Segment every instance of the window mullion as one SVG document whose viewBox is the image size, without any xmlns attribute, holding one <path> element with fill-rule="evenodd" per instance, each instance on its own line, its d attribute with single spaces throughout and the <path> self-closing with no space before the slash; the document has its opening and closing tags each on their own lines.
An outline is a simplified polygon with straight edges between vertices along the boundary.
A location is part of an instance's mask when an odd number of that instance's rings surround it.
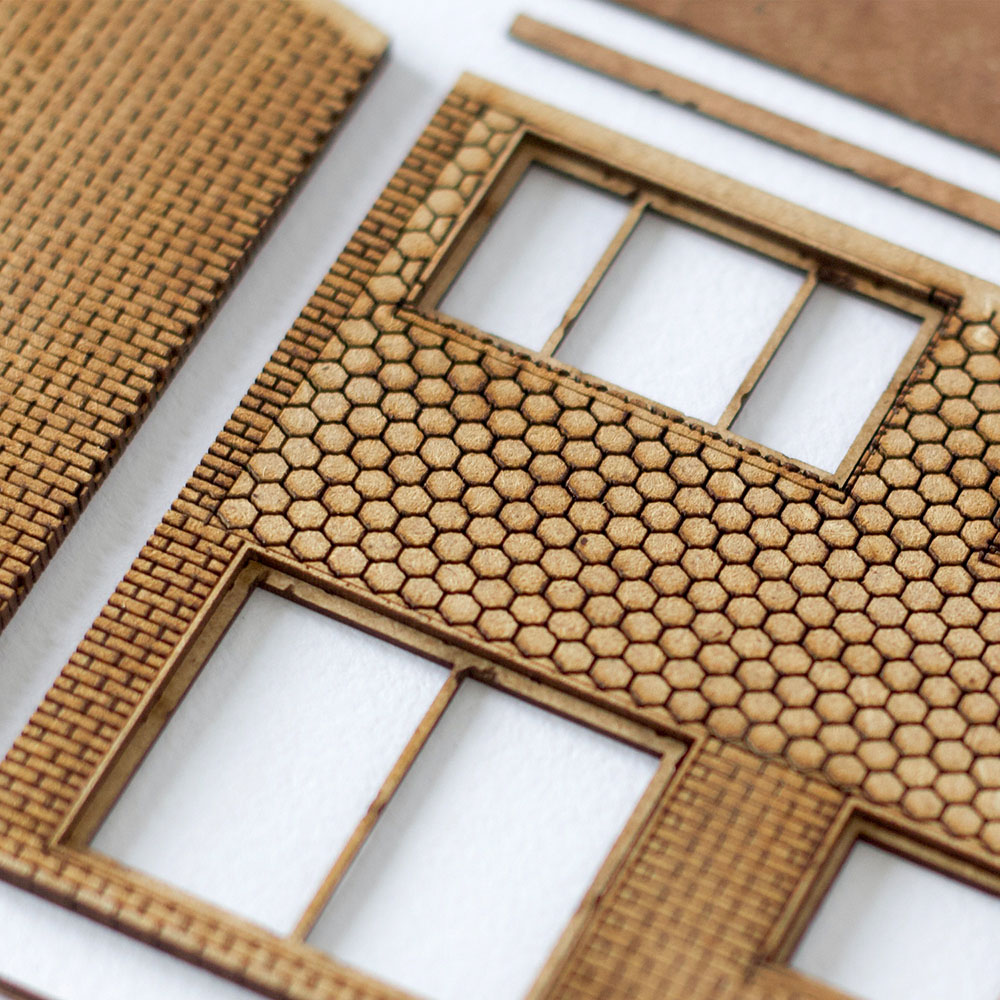
<svg viewBox="0 0 1000 1000">
<path fill-rule="evenodd" d="M 367 810 L 295 927 L 289 936 L 290 940 L 303 941 L 311 931 L 337 886 L 372 832 L 375 824 L 397 790 L 457 691 L 464 669 L 456 665 L 433 701 Z"/>
<path fill-rule="evenodd" d="M 546 356 L 552 356 L 565 336 L 569 328 L 579 315 L 582 310 L 638 223 L 644 210 L 649 206 L 650 198 L 645 194 L 640 194 L 633 203 L 625 219 L 578 293 L 571 303 L 556 329 L 549 337 L 539 353 Z"/>
<path fill-rule="evenodd" d="M 749 370 L 746 376 L 720 417 L 717 426 L 724 429 L 730 427 L 751 392 L 816 287 L 818 280 L 817 269 L 814 265 L 809 270 L 805 279 L 789 306 Z"/>
</svg>

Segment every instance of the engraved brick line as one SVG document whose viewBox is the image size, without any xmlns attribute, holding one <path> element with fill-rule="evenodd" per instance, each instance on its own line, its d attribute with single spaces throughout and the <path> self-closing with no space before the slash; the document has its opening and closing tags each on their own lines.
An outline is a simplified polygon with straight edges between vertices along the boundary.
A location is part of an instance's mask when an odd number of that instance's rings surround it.
<svg viewBox="0 0 1000 1000">
<path fill-rule="evenodd" d="M 738 749 L 710 743 L 652 821 L 637 850 L 599 904 L 598 915 L 577 946 L 553 995 L 579 997 L 671 994 L 735 998 L 760 995 L 745 984 L 764 939 L 813 858 L 839 806 L 841 796 L 823 783 L 795 776 L 785 768 L 763 762 Z M 779 842 L 772 825 L 784 820 Z"/>
<path fill-rule="evenodd" d="M 336 60 L 328 60 L 331 31 L 324 21 L 315 18 L 311 34 L 304 38 L 305 48 L 319 71 L 313 80 L 308 77 L 312 70 L 281 67 L 274 55 L 257 55 L 257 48 L 251 54 L 263 67 L 258 74 L 265 84 L 285 79 L 298 85 L 298 94 L 291 85 L 285 89 L 297 103 L 286 106 L 275 102 L 260 106 L 257 113 L 268 116 L 270 107 L 277 113 L 298 115 L 299 128 L 306 127 L 308 135 L 303 141 L 291 142 L 295 125 L 277 130 L 273 136 L 264 135 L 267 144 L 259 149 L 249 148 L 252 155 L 271 157 L 278 173 L 267 163 L 264 167 L 266 173 L 257 177 L 267 188 L 264 201 L 246 205 L 250 212 L 233 205 L 236 212 L 233 218 L 237 232 L 233 237 L 218 226 L 208 226 L 208 217 L 198 216 L 193 222 L 207 231 L 200 233 L 192 231 L 193 242 L 175 245 L 183 247 L 197 270 L 190 269 L 179 278 L 171 276 L 170 269 L 158 277 L 161 287 L 195 291 L 195 297 L 175 299 L 172 310 L 183 322 L 177 325 L 162 313 L 150 312 L 158 308 L 157 297 L 145 295 L 137 285 L 140 279 L 147 281 L 157 277 L 158 271 L 151 269 L 151 255 L 138 270 L 127 254 L 116 253 L 123 236 L 135 229 L 153 248 L 163 245 L 149 235 L 155 228 L 154 222 L 163 206 L 141 213 L 122 231 L 122 217 L 116 218 L 119 195 L 104 181 L 100 190 L 92 187 L 101 171 L 91 177 L 91 188 L 100 196 L 102 189 L 112 190 L 114 203 L 105 208 L 98 206 L 90 227 L 96 226 L 104 216 L 113 223 L 101 238 L 109 246 L 104 267 L 117 265 L 117 282 L 126 281 L 126 285 L 110 284 L 105 284 L 92 315 L 82 304 L 91 304 L 85 297 L 86 282 L 79 283 L 73 293 L 78 303 L 70 313 L 53 303 L 53 297 L 67 294 L 61 278 L 53 287 L 44 283 L 35 288 L 31 298 L 43 305 L 41 312 L 30 307 L 18 313 L 9 308 L 5 313 L 8 322 L 38 325 L 41 318 L 45 336 L 24 332 L 37 340 L 36 361 L 31 370 L 40 374 L 42 379 L 32 377 L 33 392 L 42 392 L 41 399 L 29 394 L 28 400 L 17 400 L 17 394 L 28 389 L 23 371 L 7 388 L 13 397 L 0 422 L 0 430 L 6 430 L 12 446 L 4 451 L 24 452 L 28 436 L 44 431 L 43 422 L 50 410 L 59 413 L 56 430 L 64 432 L 70 428 L 80 436 L 84 456 L 74 455 L 71 461 L 81 467 L 77 473 L 66 465 L 66 456 L 26 455 L 30 463 L 38 462 L 44 470 L 44 480 L 36 484 L 23 482 L 14 489 L 5 475 L 4 491 L 9 501 L 31 503 L 39 496 L 45 502 L 50 494 L 55 493 L 55 509 L 48 505 L 46 517 L 61 517 L 66 521 L 73 517 L 92 485 L 91 476 L 102 474 L 107 465 L 108 435 L 116 435 L 131 424 L 133 410 L 147 406 L 163 381 L 162 370 L 166 363 L 175 364 L 183 341 L 177 337 L 164 353 L 163 346 L 148 339 L 142 331 L 165 325 L 183 332 L 183 323 L 202 317 L 207 319 L 207 312 L 201 302 L 205 296 L 192 285 L 202 281 L 197 272 L 225 263 L 235 255 L 246 241 L 248 230 L 239 220 L 240 216 L 259 228 L 259 214 L 273 202 L 283 183 L 301 167 L 303 157 L 311 153 L 320 138 L 332 126 L 334 117 L 342 110 L 344 94 L 353 90 L 370 68 L 366 60 L 351 59 L 338 70 Z M 6 534 L 14 543 L 10 558 L 0 572 L 0 596 L 9 598 L 3 614 L 8 617 L 18 595 L 37 574 L 44 559 L 51 551 L 65 528 L 52 529 L 51 520 L 42 524 L 43 531 L 31 533 L 22 519 L 13 525 L 7 524 Z M 87 350 L 77 351 L 81 329 L 86 331 L 87 325 L 74 318 L 79 315 L 93 323 L 99 314 L 106 318 L 97 322 L 92 333 L 99 338 L 92 345 L 117 374 L 100 377 L 100 382 L 109 383 L 110 393 L 105 393 L 106 406 L 99 403 L 100 395 L 93 384 L 83 386 L 91 399 L 86 412 L 71 405 L 72 374 L 68 383 L 61 373 L 64 358 L 75 363 L 87 358 Z M 209 141 L 203 144 L 207 153 L 220 153 L 237 165 L 245 156 L 240 147 L 218 141 L 212 150 L 211 131 L 227 127 L 226 116 L 240 111 L 232 102 L 243 100 L 236 96 L 229 97 L 231 80 L 221 80 L 221 93 L 201 97 L 208 119 L 201 130 Z M 59 198 L 72 197 L 71 185 L 55 188 L 56 200 L 52 199 L 52 178 L 47 176 L 38 178 L 32 189 L 35 199 L 48 200 L 47 212 L 51 213 Z M 206 185 L 198 170 L 182 170 L 175 181 L 168 182 L 180 193 L 187 183 L 196 182 L 201 190 L 199 198 L 217 198 L 213 188 Z M 214 45 L 227 44 L 227 35 L 239 30 L 240 18 L 226 18 L 227 11 L 219 6 L 216 16 L 223 16 L 219 32 L 213 32 Z M 293 14 L 295 23 L 301 23 L 303 15 L 276 5 L 268 10 L 276 18 Z M 133 329 L 127 340 L 112 335 L 116 324 Z M 190 13 L 197 6 L 167 5 L 175 22 L 177 11 Z M 51 319 L 67 328 L 52 329 L 44 319 L 51 307 L 57 308 Z M 136 373 L 141 376 L 137 382 L 131 372 L 137 368 L 131 357 L 150 360 L 150 364 L 142 364 Z M 285 43 L 279 31 L 269 43 L 279 51 Z M 131 21 L 135 5 L 119 5 L 119 15 L 124 11 Z M 234 193 L 244 199 L 252 188 L 244 183 Z M 36 142 L 36 159 L 52 146 Z M 328 110 L 321 110 L 315 106 L 318 99 L 326 99 Z M 146 161 L 125 165 L 144 171 Z M 105 165 L 106 170 L 116 168 L 114 154 Z M 192 82 L 184 78 L 181 89 L 191 90 Z M 335 84 L 336 72 L 343 72 L 344 78 L 341 84 Z M 167 24 L 162 33 L 168 42 L 171 25 Z M 167 219 L 165 224 L 176 230 L 178 221 Z M 86 52 L 87 32 L 79 43 Z M 44 106 L 45 96 L 38 94 L 35 87 L 35 96 Z M 72 256 L 77 252 L 68 248 L 62 257 Z M 205 10 L 195 10 L 196 15 L 203 21 Z M 11 518 L 0 513 L 0 520 L 9 522 Z M 114 112 L 120 116 L 128 112 L 128 108 Z M 123 66 L 136 56 L 129 53 Z M 212 110 L 206 101 L 213 101 L 217 110 Z M 179 257 L 171 267 L 176 274 Z M 51 394 L 59 396 L 54 406 Z M 216 281 L 223 271 L 217 267 Z M 51 482 L 53 468 L 56 473 L 55 482 Z M 15 335 L 15 347 L 22 343 Z M 37 106 L 22 111 L 38 111 Z M 33 178 L 28 177 L 20 182 L 25 184 Z M 59 237 L 58 231 L 53 231 L 54 239 Z M 16 231 L 11 237 L 18 243 Z M 88 437 L 92 445 L 83 443 Z M 141 27 L 142 16 L 136 19 Z M 234 35 L 229 41 L 240 40 Z M 106 13 L 100 17 L 106 22 Z"/>
</svg>

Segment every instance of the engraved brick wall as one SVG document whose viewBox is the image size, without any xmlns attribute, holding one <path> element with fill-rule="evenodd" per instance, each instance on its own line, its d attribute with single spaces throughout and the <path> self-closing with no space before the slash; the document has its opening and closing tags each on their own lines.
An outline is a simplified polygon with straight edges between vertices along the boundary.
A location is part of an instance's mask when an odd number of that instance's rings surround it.
<svg viewBox="0 0 1000 1000">
<path fill-rule="evenodd" d="M 4 0 L 0 5 L 0 540 L 0 626 L 8 619 L 223 296 L 294 186 L 329 136 L 378 60 L 371 51 L 357 51 L 332 20 L 300 3 L 178 0 L 56 0 L 44 3 Z"/>
<path fill-rule="evenodd" d="M 808 872 L 842 798 L 823 782 L 812 780 L 711 740 L 664 800 L 647 833 L 597 906 L 595 917 L 567 960 L 551 994 L 562 998 L 652 996 L 789 999 L 802 995 L 800 983 L 753 982 L 759 956 L 767 937 L 799 880 Z"/>
<path fill-rule="evenodd" d="M 468 129 L 478 105 L 455 94 L 447 100 L 316 292 L 127 574 L 0 767 L 0 875 L 98 918 L 282 997 L 398 998 L 399 994 L 333 966 L 319 957 L 304 962 L 299 950 L 277 948 L 272 937 L 243 924 L 235 936 L 229 915 L 181 906 L 172 894 L 144 885 L 137 889 L 127 875 L 103 868 L 99 872 L 68 860 L 46 846 L 66 811 L 112 743 L 241 546 L 241 539 L 212 520 L 212 514 L 328 339 L 330 329 L 344 314 Z"/>
</svg>

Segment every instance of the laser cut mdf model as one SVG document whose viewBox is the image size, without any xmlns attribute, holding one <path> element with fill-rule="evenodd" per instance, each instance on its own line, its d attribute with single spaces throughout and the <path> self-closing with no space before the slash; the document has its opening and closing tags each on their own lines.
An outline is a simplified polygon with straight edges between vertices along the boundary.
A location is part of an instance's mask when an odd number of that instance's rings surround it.
<svg viewBox="0 0 1000 1000">
<path fill-rule="evenodd" d="M 192 0 L 73 0 L 49 3 L 6 0 L 0 4 L 0 538 L 0 626 L 6 623 L 229 287 L 379 60 L 386 43 L 382 35 L 333 2 L 202 3 Z"/>
<path fill-rule="evenodd" d="M 552 55 L 660 97 L 758 137 L 868 179 L 922 201 L 932 204 L 996 230 L 1000 229 L 1000 204 L 995 200 L 781 116 L 598 43 L 522 14 L 517 17 L 510 30 L 511 36 Z M 795 10 L 814 12 L 817 5 L 799 5 Z M 650 0 L 648 12 L 654 13 L 655 0 Z"/>
<path fill-rule="evenodd" d="M 672 762 L 664 785 L 630 826 L 533 988 L 532 997 L 829 998 L 840 995 L 786 967 L 787 958 L 854 838 L 864 837 L 997 892 L 1000 883 L 1000 567 L 996 566 L 993 481 L 1000 456 L 1000 289 L 473 77 L 461 78 L 175 503 L 11 751 L 0 772 L 0 870 L 6 878 L 270 994 L 289 998 L 399 995 L 290 938 L 282 939 L 90 852 L 86 841 L 156 734 L 252 586 L 266 586 L 509 686 L 554 693 L 563 711 L 655 745 Z M 699 225 L 718 226 L 767 254 L 798 254 L 829 279 L 902 303 L 931 321 L 931 330 L 842 477 L 826 475 L 683 415 L 441 315 L 433 308 L 527 156 L 601 183 L 650 191 Z"/>
</svg>

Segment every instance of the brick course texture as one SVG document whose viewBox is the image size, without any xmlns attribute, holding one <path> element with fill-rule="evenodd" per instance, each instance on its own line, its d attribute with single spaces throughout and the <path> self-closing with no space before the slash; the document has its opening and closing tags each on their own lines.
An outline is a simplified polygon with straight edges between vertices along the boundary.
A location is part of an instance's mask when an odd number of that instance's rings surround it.
<svg viewBox="0 0 1000 1000">
<path fill-rule="evenodd" d="M 378 61 L 370 42 L 358 47 L 339 24 L 344 12 L 286 2 L 170 0 L 3 0 L 0 4 L 0 530 L 0 626 L 5 624 L 233 282 Z"/>
</svg>

